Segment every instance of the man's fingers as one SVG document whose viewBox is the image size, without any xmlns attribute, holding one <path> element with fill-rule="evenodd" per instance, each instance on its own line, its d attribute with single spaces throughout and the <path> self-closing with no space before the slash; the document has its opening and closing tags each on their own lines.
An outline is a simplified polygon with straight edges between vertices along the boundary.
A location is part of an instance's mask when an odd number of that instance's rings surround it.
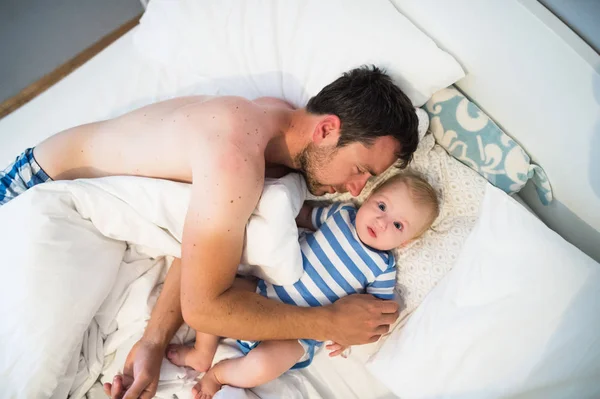
<svg viewBox="0 0 600 399">
<path fill-rule="evenodd" d="M 134 376 L 133 369 L 133 362 L 127 361 L 126 361 L 123 367 L 123 371 L 122 376 L 125 377 L 128 377 L 128 379 L 126 378 L 125 379 L 124 383 L 129 381 L 129 384 L 125 384 L 126 387 L 131 385 L 133 382 L 133 374 Z"/>
<path fill-rule="evenodd" d="M 146 390 L 141 394 L 140 399 L 152 399 L 154 397 L 155 393 L 156 392 L 151 392 L 150 390 Z"/>
<path fill-rule="evenodd" d="M 374 335 L 376 336 L 372 336 L 369 340 L 368 343 L 373 343 L 378 341 L 381 336 L 382 335 Z"/>
<path fill-rule="evenodd" d="M 135 398 L 136 399 L 139 397 L 139 393 L 130 393 L 131 389 L 136 382 L 132 374 L 133 374 L 132 365 L 128 362 L 126 362 L 123 369 L 123 374 L 121 377 L 121 382 L 123 387 L 122 390 L 127 392 L 123 392 L 123 399 Z M 133 394 L 134 396 L 130 396 Z"/>
<path fill-rule="evenodd" d="M 126 390 L 134 383 L 134 379 L 133 376 L 126 374 L 125 374 L 121 376 L 122 380 L 123 389 Z"/>
<path fill-rule="evenodd" d="M 150 399 L 154 398 L 158 387 L 158 381 L 151 381 L 146 387 L 144 391 L 140 397 L 140 399 Z"/>
<path fill-rule="evenodd" d="M 104 383 L 103 386 L 104 391 L 107 396 L 110 397 L 111 397 L 111 384 L 109 383 Z"/>
<path fill-rule="evenodd" d="M 384 300 L 386 301 L 381 301 L 378 303 L 379 309 L 383 314 L 394 314 L 398 313 L 399 309 L 399 305 L 395 301 L 389 300 Z"/>
<path fill-rule="evenodd" d="M 380 320 L 381 324 L 385 324 L 390 325 L 394 323 L 395 323 L 399 316 L 399 312 L 394 312 L 396 313 L 385 313 L 381 315 Z"/>
<path fill-rule="evenodd" d="M 388 325 L 379 325 L 374 331 L 375 334 L 381 335 L 385 334 L 389 332 L 390 326 Z"/>
<path fill-rule="evenodd" d="M 107 385 L 111 385 L 110 394 L 111 399 L 121 399 L 123 395 L 123 390 L 122 377 L 118 375 L 113 378 L 113 383 Z"/>
<path fill-rule="evenodd" d="M 140 398 L 150 383 L 147 379 L 140 376 L 138 376 L 133 382 L 131 386 L 127 391 L 123 399 L 136 399 Z"/>
</svg>

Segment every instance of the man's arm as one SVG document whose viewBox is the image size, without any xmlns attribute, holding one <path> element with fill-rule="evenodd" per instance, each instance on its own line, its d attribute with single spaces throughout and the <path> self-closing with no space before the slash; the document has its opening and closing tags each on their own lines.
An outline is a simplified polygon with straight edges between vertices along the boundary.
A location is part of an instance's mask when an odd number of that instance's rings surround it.
<svg viewBox="0 0 600 399">
<path fill-rule="evenodd" d="M 153 343 L 162 347 L 163 352 L 183 322 L 180 297 L 181 267 L 181 260 L 176 258 L 169 269 L 163 287 L 144 332 L 143 339 Z"/>
<path fill-rule="evenodd" d="M 299 334 L 309 337 L 315 334 L 302 324 L 310 319 L 312 324 L 325 324 L 327 317 L 324 312 L 314 309 L 304 309 L 270 300 L 254 293 L 230 289 L 236 273 L 241 257 L 246 224 L 262 193 L 264 168 L 239 150 L 233 149 L 214 162 L 219 173 L 205 173 L 206 159 L 202 164 L 204 168 L 195 169 L 192 195 L 184 229 L 182 252 L 181 305 L 184 319 L 191 327 L 203 332 L 240 339 L 282 339 L 295 337 Z"/>
<path fill-rule="evenodd" d="M 369 295 L 353 295 L 337 301 L 334 305 L 315 308 L 296 307 L 265 298 L 255 293 L 232 290 L 231 286 L 241 257 L 246 224 L 257 203 L 263 188 L 264 167 L 253 163 L 250 156 L 244 156 L 243 152 L 225 149 L 212 164 L 214 169 L 208 172 L 206 159 L 193 169 L 194 179 L 190 204 L 184 228 L 182 249 L 181 304 L 184 320 L 193 328 L 202 332 L 239 339 L 262 340 L 308 338 L 320 340 L 333 340 L 341 344 L 360 344 L 376 341 L 380 335 L 386 332 L 398 316 L 398 306 L 394 302 L 378 300 Z"/>
</svg>

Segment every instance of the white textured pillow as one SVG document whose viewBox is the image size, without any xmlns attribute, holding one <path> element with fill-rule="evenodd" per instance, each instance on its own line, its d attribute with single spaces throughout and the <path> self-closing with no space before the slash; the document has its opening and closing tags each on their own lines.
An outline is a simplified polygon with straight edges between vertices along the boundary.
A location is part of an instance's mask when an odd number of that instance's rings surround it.
<svg viewBox="0 0 600 399">
<path fill-rule="evenodd" d="M 397 395 L 405 398 L 600 398 L 600 335 L 600 265 L 560 237 L 502 191 L 487 184 L 480 218 L 465 244 L 453 269 L 428 296 L 403 327 L 390 335 L 367 367 Z"/>
<path fill-rule="evenodd" d="M 477 220 L 486 185 L 485 179 L 447 154 L 443 148 L 436 144 L 433 136 L 429 133 L 420 143 L 411 167 L 425 176 L 438 193 L 440 201 L 440 214 L 429 230 L 419 239 L 407 246 L 396 251 L 398 269 L 396 289 L 403 300 L 405 314 L 411 313 L 435 286 L 454 266 L 464 242 L 469 235 Z"/>
<path fill-rule="evenodd" d="M 453 57 L 438 48 L 434 42 L 417 28 L 387 0 L 304 0 L 300 1 L 256 0 L 237 1 L 231 0 L 153 0 L 144 14 L 135 37 L 136 46 L 142 53 L 179 71 L 185 76 L 193 75 L 200 81 L 208 79 L 221 88 L 220 94 L 235 94 L 247 97 L 273 96 L 286 99 L 297 106 L 304 106 L 309 98 L 349 69 L 371 63 L 386 68 L 391 75 L 417 107 L 425 103 L 433 93 L 452 84 L 464 76 L 463 70 Z"/>
</svg>

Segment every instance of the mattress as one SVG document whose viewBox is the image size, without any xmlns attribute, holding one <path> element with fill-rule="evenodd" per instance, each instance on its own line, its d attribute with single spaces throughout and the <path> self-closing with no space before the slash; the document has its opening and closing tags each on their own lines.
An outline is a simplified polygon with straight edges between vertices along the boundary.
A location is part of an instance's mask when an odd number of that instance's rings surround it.
<svg viewBox="0 0 600 399">
<path fill-rule="evenodd" d="M 191 87 L 175 73 L 166 71 L 137 53 L 133 43 L 134 28 L 67 77 L 16 111 L 0 120 L 0 167 L 7 165 L 26 148 L 33 146 L 52 134 L 76 125 L 110 118 L 147 104 L 180 95 L 199 94 L 214 94 L 218 90 L 209 83 Z M 366 370 L 364 363 L 375 346 L 355 347 L 347 359 L 339 357 L 331 359 L 324 350 L 319 353 L 310 367 L 294 373 L 296 380 L 305 387 L 309 397 L 326 399 L 341 398 L 385 399 L 396 397 Z M 88 397 L 105 397 L 96 385 Z"/>
</svg>

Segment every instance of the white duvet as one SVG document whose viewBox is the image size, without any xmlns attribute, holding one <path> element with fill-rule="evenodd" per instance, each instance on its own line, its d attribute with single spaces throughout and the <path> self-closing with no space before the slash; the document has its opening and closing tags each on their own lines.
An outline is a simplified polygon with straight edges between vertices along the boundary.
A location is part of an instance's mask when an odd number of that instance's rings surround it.
<svg viewBox="0 0 600 399">
<path fill-rule="evenodd" d="M 70 391 L 73 398 L 83 397 L 103 372 L 109 380 L 122 366 L 129 349 L 141 335 L 172 258 L 179 255 L 183 221 L 189 200 L 189 185 L 167 181 L 132 177 L 112 177 L 102 179 L 52 183 L 38 186 L 0 208 L 0 224 L 2 233 L 0 273 L 5 278 L 0 297 L 0 384 L 2 397 L 19 398 L 65 398 Z M 256 266 L 240 268 L 280 284 L 294 282 L 299 278 L 302 268 L 294 218 L 304 199 L 305 185 L 300 175 L 289 175 L 282 179 L 268 182 L 256 211 L 249 222 L 243 262 Z M 196 375 L 164 361 L 158 398 L 188 397 Z M 306 393 L 291 375 L 262 388 L 261 398 L 286 393 L 285 397 L 304 397 Z M 232 399 L 252 394 L 229 388 L 220 394 Z M 194 335 L 184 326 L 175 338 L 177 342 L 189 341 Z M 238 355 L 224 347 L 216 358 Z"/>
</svg>

